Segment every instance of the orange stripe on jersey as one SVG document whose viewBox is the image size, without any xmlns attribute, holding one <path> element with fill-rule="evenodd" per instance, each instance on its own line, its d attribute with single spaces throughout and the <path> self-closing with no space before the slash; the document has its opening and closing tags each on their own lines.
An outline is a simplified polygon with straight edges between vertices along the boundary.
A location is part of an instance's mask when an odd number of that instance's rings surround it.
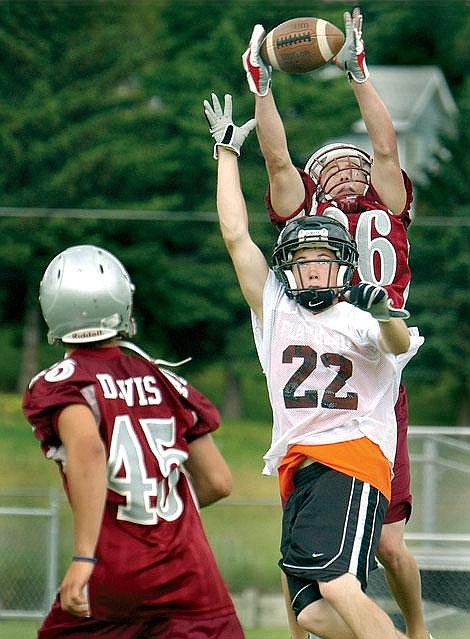
<svg viewBox="0 0 470 639">
<path fill-rule="evenodd" d="M 390 501 L 391 491 L 391 474 L 389 462 L 376 444 L 364 437 L 359 439 L 331 444 L 315 445 L 295 445 L 291 446 L 281 462 L 278 470 L 281 499 L 285 503 L 294 488 L 293 479 L 295 473 L 302 461 L 306 458 L 319 462 L 344 474 L 355 477 L 375 487 Z"/>
</svg>

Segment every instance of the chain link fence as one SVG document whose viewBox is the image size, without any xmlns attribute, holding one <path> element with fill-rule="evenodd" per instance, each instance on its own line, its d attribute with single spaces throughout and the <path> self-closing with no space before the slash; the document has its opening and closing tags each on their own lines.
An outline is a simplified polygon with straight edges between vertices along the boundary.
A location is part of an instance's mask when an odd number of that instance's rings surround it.
<svg viewBox="0 0 470 639">
<path fill-rule="evenodd" d="M 434 427 L 412 427 L 409 434 L 414 502 L 413 514 L 406 533 L 407 543 L 418 561 L 421 571 L 424 607 L 428 625 L 433 634 L 450 639 L 470 638 L 470 508 L 470 428 Z M 70 556 L 71 532 L 70 510 L 63 496 L 54 491 L 47 494 L 22 491 L 18 493 L 0 493 L 0 619 L 39 619 L 47 612 Z M 259 501 L 248 499 L 228 499 L 201 512 L 221 570 L 232 593 L 244 627 L 287 626 L 281 595 L 277 565 L 281 515 L 278 499 Z M 383 572 L 380 568 L 372 573 L 368 592 L 391 614 L 398 628 L 403 628 L 401 616 L 385 584 Z"/>
<path fill-rule="evenodd" d="M 32 491 L 19 493 L 11 492 L 0 495 L 0 570 L 0 618 L 40 618 L 49 607 L 54 596 L 58 582 L 58 564 L 59 498 L 56 492 L 52 491 L 47 494 Z"/>
</svg>

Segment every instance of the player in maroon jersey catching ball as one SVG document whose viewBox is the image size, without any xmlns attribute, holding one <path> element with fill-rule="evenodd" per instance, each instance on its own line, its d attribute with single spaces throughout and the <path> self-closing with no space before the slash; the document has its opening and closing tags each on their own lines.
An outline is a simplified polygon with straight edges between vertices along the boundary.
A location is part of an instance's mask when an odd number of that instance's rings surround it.
<svg viewBox="0 0 470 639">
<path fill-rule="evenodd" d="M 232 474 L 210 435 L 219 425 L 219 413 L 210 401 L 182 378 L 162 367 L 130 342 L 123 341 L 136 333 L 131 311 L 134 287 L 123 265 L 109 252 L 91 245 L 70 247 L 51 260 L 40 284 L 40 305 L 48 328 L 49 343 L 61 343 L 67 352 L 63 360 L 35 376 L 24 396 L 23 408 L 46 457 L 57 462 L 74 516 L 73 556 L 55 600 L 38 633 L 39 639 L 97 637 L 122 639 L 243 639 L 244 634 L 204 532 L 198 509 L 230 494 Z"/>
<path fill-rule="evenodd" d="M 264 36 L 263 26 L 256 25 L 243 61 L 250 89 L 255 95 L 255 114 L 259 144 L 266 163 L 269 180 L 269 189 L 266 200 L 270 219 L 279 229 L 298 215 L 328 215 L 340 221 L 355 238 L 359 253 L 358 269 L 353 283 L 363 280 L 383 286 L 387 291 L 391 305 L 397 316 L 407 317 L 404 309 L 411 277 L 408 262 L 407 229 L 410 223 L 410 208 L 412 200 L 412 187 L 409 179 L 400 166 L 395 130 L 389 113 L 370 80 L 366 63 L 362 35 L 362 16 L 358 7 L 353 12 L 344 14 L 346 42 L 334 61 L 338 67 L 346 71 L 368 133 L 373 151 L 372 156 L 351 144 L 331 144 L 315 150 L 303 169 L 295 167 L 289 153 L 284 127 L 271 90 L 271 68 L 265 65 L 259 55 L 259 48 Z M 408 413 L 405 389 L 402 385 L 396 407 L 398 442 L 392 487 L 392 498 L 385 518 L 378 550 L 379 559 L 384 567 L 387 582 L 402 612 L 410 639 L 428 639 L 422 608 L 420 575 L 416 561 L 404 542 L 404 527 L 411 514 L 410 471 L 407 444 Z M 291 618 L 294 639 L 305 637 Z"/>
</svg>

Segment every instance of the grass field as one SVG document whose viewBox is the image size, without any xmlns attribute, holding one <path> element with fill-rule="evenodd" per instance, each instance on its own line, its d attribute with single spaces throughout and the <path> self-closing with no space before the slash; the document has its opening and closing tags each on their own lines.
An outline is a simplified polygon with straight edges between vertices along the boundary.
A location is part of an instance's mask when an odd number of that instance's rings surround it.
<svg viewBox="0 0 470 639">
<path fill-rule="evenodd" d="M 36 636 L 36 630 L 39 624 L 31 621 L 0 621 L 0 636 L 4 639 L 34 639 Z"/>
<path fill-rule="evenodd" d="M 276 480 L 261 476 L 263 454 L 270 440 L 270 424 L 254 422 L 228 422 L 214 435 L 217 443 L 230 464 L 234 475 L 234 489 L 230 499 L 202 511 L 203 519 L 222 572 L 232 592 L 237 594 L 247 588 L 254 588 L 261 592 L 279 592 L 279 579 L 277 566 L 280 522 L 280 513 Z M 0 461 L 2 469 L 2 493 L 24 494 L 53 487 L 62 495 L 62 488 L 55 464 L 45 460 L 31 431 L 21 414 L 19 396 L 0 396 Z M 434 489 L 438 495 L 435 506 L 435 518 L 441 532 L 469 533 L 470 527 L 470 510 L 461 507 L 470 500 L 470 481 L 450 467 L 437 473 Z M 11 528 L 11 523 L 0 519 L 0 599 L 5 600 L 2 575 L 15 575 L 20 582 L 19 570 L 12 570 L 5 562 L 20 558 L 19 567 L 25 563 L 22 558 L 25 548 L 34 547 L 39 569 L 43 564 L 44 549 L 39 546 L 39 530 L 28 525 L 16 530 Z M 435 639 L 468 639 L 470 635 L 470 614 L 443 608 L 438 610 L 433 608 L 430 612 L 431 628 Z M 415 464 L 413 469 L 414 477 L 414 514 L 408 528 L 411 532 L 423 530 L 423 493 L 426 477 L 422 472 L 424 465 Z M 70 557 L 71 534 L 70 510 L 63 499 L 60 510 L 60 531 L 59 574 L 62 575 Z M 0 639 L 34 639 L 37 622 L 0 621 Z M 287 628 L 246 629 L 246 639 L 287 639 Z M 416 441 L 410 441 L 411 449 L 419 456 L 422 452 Z M 19 592 L 24 592 L 31 580 L 30 572 L 24 575 L 25 585 Z M 33 497 L 23 497 L 22 505 L 31 505 Z M 454 457 L 460 466 L 465 462 L 465 453 L 460 453 L 462 458 Z M 28 541 L 27 534 L 32 535 L 32 540 Z M 457 581 L 455 588 L 462 588 Z"/>
<path fill-rule="evenodd" d="M 35 639 L 36 635 L 36 631 L 38 624 L 34 622 L 15 622 L 10 621 L 6 622 L 0 622 L 0 637 L 3 639 Z M 246 639 L 286 639 L 286 630 L 277 628 L 272 629 L 266 628 L 260 629 L 246 630 Z"/>
<path fill-rule="evenodd" d="M 466 618 L 461 617 L 457 617 L 452 620 L 445 619 L 434 622 L 432 627 L 434 639 L 468 639 L 468 618 L 470 615 L 466 615 Z M 3 639 L 35 639 L 38 625 L 36 622 L 14 622 L 10 621 L 4 622 L 0 622 L 0 637 Z M 269 628 L 265 628 L 249 629 L 245 629 L 245 633 L 246 639 L 287 639 L 288 633 L 286 629 L 278 628 Z"/>
</svg>

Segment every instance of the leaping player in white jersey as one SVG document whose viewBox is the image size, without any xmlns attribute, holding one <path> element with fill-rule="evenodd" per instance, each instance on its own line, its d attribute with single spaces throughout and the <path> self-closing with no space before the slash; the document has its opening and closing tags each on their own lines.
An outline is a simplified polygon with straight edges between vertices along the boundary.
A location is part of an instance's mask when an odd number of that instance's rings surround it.
<svg viewBox="0 0 470 639">
<path fill-rule="evenodd" d="M 265 474 L 278 474 L 284 510 L 283 515 L 280 567 L 287 577 L 293 609 L 300 627 L 325 639 L 395 639 L 402 636 L 385 612 L 365 594 L 368 574 L 374 566 L 381 526 L 391 494 L 391 472 L 396 448 L 396 423 L 394 409 L 402 369 L 423 340 L 410 334 L 403 320 L 392 316 L 385 288 L 363 282 L 351 287 L 351 278 L 357 264 L 357 245 L 347 230 L 338 221 L 322 216 L 302 217 L 289 223 L 281 232 L 273 252 L 273 269 L 269 268 L 265 258 L 250 236 L 246 207 L 240 184 L 237 158 L 244 140 L 254 125 L 253 119 L 240 127 L 233 125 L 231 96 L 226 96 L 223 110 L 214 93 L 211 102 L 204 101 L 205 112 L 215 144 L 214 155 L 218 160 L 217 205 L 222 235 L 236 272 L 243 295 L 251 309 L 255 341 L 268 386 L 274 421 L 271 446 L 265 456 Z"/>
<path fill-rule="evenodd" d="M 337 66 L 346 72 L 368 134 L 373 154 L 372 158 L 366 151 L 351 144 L 339 142 L 320 147 L 311 156 L 303 169 L 295 167 L 290 156 L 284 127 L 271 90 L 271 68 L 263 63 L 258 51 L 264 36 L 264 28 L 259 24 L 254 27 L 249 45 L 242 57 L 250 90 L 255 94 L 255 112 L 259 145 L 266 164 L 269 182 L 266 202 L 270 221 L 280 229 L 290 220 L 300 215 L 329 215 L 342 222 L 356 240 L 359 252 L 358 267 L 352 281 L 368 280 L 386 288 L 391 305 L 396 309 L 403 309 L 407 299 L 411 276 L 408 260 L 409 247 L 407 233 L 413 196 L 411 181 L 401 168 L 395 131 L 389 112 L 372 83 L 367 66 L 362 32 L 363 16 L 357 6 L 353 11 L 344 13 L 346 41 L 343 47 L 334 60 Z M 391 499 L 384 521 L 378 549 L 378 558 L 383 566 L 387 583 L 403 615 L 408 637 L 412 639 L 431 639 L 426 627 L 421 597 L 421 581 L 417 562 L 405 543 L 404 531 L 412 510 L 410 463 L 407 443 L 408 415 L 406 391 L 402 383 L 395 408 L 398 434 Z M 288 612 L 292 639 L 306 639 L 306 633 L 298 629 L 288 606 Z"/>
</svg>

